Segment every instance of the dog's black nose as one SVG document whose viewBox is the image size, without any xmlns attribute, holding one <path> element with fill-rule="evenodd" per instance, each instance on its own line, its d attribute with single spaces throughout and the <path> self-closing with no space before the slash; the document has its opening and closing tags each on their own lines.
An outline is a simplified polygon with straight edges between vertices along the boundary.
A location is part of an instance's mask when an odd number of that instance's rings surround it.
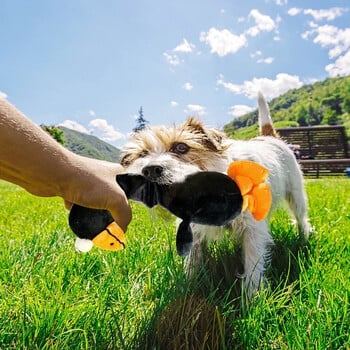
<svg viewBox="0 0 350 350">
<path fill-rule="evenodd" d="M 158 179 L 162 176 L 163 172 L 163 167 L 158 165 L 151 165 L 147 166 L 142 169 L 142 173 L 145 178 L 150 181 L 154 181 Z"/>
</svg>

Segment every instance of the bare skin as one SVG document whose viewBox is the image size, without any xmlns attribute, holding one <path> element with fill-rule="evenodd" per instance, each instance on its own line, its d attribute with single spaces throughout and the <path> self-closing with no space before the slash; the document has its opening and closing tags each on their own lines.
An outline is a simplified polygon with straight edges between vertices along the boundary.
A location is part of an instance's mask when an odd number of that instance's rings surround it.
<svg viewBox="0 0 350 350">
<path fill-rule="evenodd" d="M 131 219 L 131 210 L 126 197 L 123 191 L 116 182 L 115 176 L 124 171 L 122 165 L 88 158 L 77 155 L 64 148 L 5 99 L 0 99 L 0 178 L 18 185 L 34 195 L 44 197 L 58 196 L 63 198 L 68 209 L 74 203 L 91 208 L 109 210 L 116 221 L 125 232 Z"/>
</svg>

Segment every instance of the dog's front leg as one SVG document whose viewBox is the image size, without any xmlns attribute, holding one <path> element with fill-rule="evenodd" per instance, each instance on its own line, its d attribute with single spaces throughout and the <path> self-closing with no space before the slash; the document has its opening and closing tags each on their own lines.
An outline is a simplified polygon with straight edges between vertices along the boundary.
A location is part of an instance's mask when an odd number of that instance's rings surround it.
<svg viewBox="0 0 350 350">
<path fill-rule="evenodd" d="M 223 230 L 222 227 L 201 225 L 197 224 L 191 224 L 193 235 L 193 245 L 190 253 L 186 259 L 186 274 L 191 277 L 198 273 L 205 263 L 205 257 L 203 253 L 206 249 L 207 244 L 211 241 L 220 238 Z"/>
<path fill-rule="evenodd" d="M 250 213 L 244 213 L 245 218 L 243 230 L 241 231 L 242 237 L 242 242 L 245 276 L 245 285 L 250 298 L 258 288 L 261 282 L 265 269 L 266 261 L 269 259 L 268 246 L 272 244 L 272 240 L 266 220 L 258 221 L 254 220 Z"/>
</svg>

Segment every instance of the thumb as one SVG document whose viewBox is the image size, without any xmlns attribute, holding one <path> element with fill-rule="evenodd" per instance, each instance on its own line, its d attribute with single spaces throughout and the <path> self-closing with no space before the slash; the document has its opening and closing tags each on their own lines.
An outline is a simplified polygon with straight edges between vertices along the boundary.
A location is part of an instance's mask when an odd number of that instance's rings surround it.
<svg viewBox="0 0 350 350">
<path fill-rule="evenodd" d="M 132 214 L 130 206 L 126 197 L 124 194 L 120 194 L 121 198 L 118 198 L 115 203 L 111 205 L 108 209 L 116 222 L 123 230 L 125 233 L 132 218 Z"/>
</svg>

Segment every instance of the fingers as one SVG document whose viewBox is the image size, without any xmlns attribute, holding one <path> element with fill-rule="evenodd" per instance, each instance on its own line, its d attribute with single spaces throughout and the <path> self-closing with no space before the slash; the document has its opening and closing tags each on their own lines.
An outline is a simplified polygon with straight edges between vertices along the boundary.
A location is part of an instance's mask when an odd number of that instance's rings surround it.
<svg viewBox="0 0 350 350">
<path fill-rule="evenodd" d="M 64 205 L 66 209 L 70 211 L 73 205 L 73 203 L 64 199 Z"/>
<path fill-rule="evenodd" d="M 132 214 L 130 206 L 126 197 L 124 193 L 123 193 L 118 196 L 115 206 L 114 204 L 109 210 L 111 214 L 120 227 L 122 228 L 125 233 L 131 220 L 132 216 Z"/>
<path fill-rule="evenodd" d="M 119 226 L 126 232 L 128 226 L 132 218 L 132 214 L 128 199 L 125 194 L 121 187 L 117 184 L 116 179 L 116 175 L 124 172 L 124 168 L 120 164 L 105 162 L 103 161 L 108 168 L 109 166 L 113 175 L 113 179 L 114 185 L 118 189 L 115 195 L 115 201 L 108 209 Z"/>
</svg>

